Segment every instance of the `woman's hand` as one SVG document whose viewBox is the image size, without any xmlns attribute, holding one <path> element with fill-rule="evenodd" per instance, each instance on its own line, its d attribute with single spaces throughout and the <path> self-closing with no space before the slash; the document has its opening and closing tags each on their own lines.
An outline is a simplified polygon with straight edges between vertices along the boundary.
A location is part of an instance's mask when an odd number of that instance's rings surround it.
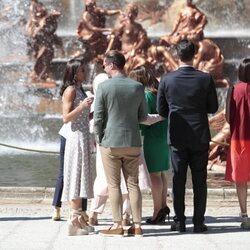
<svg viewBox="0 0 250 250">
<path fill-rule="evenodd" d="M 93 102 L 94 98 L 95 97 L 88 97 L 86 98 L 81 102 L 79 106 L 80 106 L 82 110 L 87 108 L 90 107 Z"/>
</svg>

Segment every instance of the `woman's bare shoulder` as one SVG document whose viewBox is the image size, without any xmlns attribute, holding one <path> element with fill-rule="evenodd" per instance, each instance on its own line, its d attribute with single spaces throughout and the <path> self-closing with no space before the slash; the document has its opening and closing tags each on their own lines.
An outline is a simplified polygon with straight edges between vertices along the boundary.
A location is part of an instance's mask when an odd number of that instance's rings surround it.
<svg viewBox="0 0 250 250">
<path fill-rule="evenodd" d="M 72 97 L 75 97 L 75 91 L 76 93 L 74 86 L 68 86 L 65 90 L 63 95 L 64 97 L 64 98 L 68 99 Z"/>
</svg>

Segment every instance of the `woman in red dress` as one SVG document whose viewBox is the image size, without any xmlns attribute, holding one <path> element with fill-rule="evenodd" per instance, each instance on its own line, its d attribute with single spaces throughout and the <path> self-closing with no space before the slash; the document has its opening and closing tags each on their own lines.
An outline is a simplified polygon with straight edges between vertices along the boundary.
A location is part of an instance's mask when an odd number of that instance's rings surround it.
<svg viewBox="0 0 250 250">
<path fill-rule="evenodd" d="M 250 219 L 248 219 L 247 210 L 247 184 L 250 180 L 250 58 L 245 58 L 242 62 L 239 67 L 238 76 L 240 82 L 236 84 L 232 87 L 228 93 L 227 101 L 226 114 L 226 118 L 230 125 L 231 136 L 230 147 L 227 160 L 225 179 L 236 183 L 236 188 L 241 212 L 240 215 L 242 220 L 241 227 L 243 229 L 250 229 Z"/>
</svg>

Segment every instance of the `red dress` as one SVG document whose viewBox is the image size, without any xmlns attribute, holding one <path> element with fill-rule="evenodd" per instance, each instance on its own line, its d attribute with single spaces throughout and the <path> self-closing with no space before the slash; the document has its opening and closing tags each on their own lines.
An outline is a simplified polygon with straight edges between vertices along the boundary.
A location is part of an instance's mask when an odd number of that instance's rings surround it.
<svg viewBox="0 0 250 250">
<path fill-rule="evenodd" d="M 250 181 L 250 83 L 241 82 L 236 84 L 235 84 L 232 92 L 230 106 L 230 121 L 231 139 L 230 146 L 227 158 L 227 162 L 226 169 L 225 179 L 234 182 L 246 182 Z"/>
</svg>

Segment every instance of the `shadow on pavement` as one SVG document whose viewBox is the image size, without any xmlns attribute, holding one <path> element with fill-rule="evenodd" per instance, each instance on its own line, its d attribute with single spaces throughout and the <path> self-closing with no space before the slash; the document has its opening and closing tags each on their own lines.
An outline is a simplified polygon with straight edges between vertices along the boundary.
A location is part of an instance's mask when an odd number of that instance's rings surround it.
<svg viewBox="0 0 250 250">
<path fill-rule="evenodd" d="M 0 221 L 22 221 L 37 220 L 49 220 L 47 219 L 51 220 L 51 217 L 2 217 L 1 219 L 0 217 Z"/>
<path fill-rule="evenodd" d="M 202 234 L 215 234 L 236 233 L 241 233 L 245 231 L 240 228 L 240 217 L 224 216 L 214 217 L 210 216 L 206 216 L 205 219 L 205 223 L 208 227 L 208 231 L 201 233 L 193 233 L 193 229 L 192 218 L 188 217 L 186 221 L 186 232 L 183 233 L 171 231 L 170 226 L 172 222 L 172 220 L 163 225 L 149 225 L 145 223 L 142 223 L 143 227 L 144 227 L 143 232 L 144 230 L 144 237 L 166 236 L 176 236 L 176 234 L 184 235 L 187 234 L 193 234 L 197 235 Z"/>
</svg>

